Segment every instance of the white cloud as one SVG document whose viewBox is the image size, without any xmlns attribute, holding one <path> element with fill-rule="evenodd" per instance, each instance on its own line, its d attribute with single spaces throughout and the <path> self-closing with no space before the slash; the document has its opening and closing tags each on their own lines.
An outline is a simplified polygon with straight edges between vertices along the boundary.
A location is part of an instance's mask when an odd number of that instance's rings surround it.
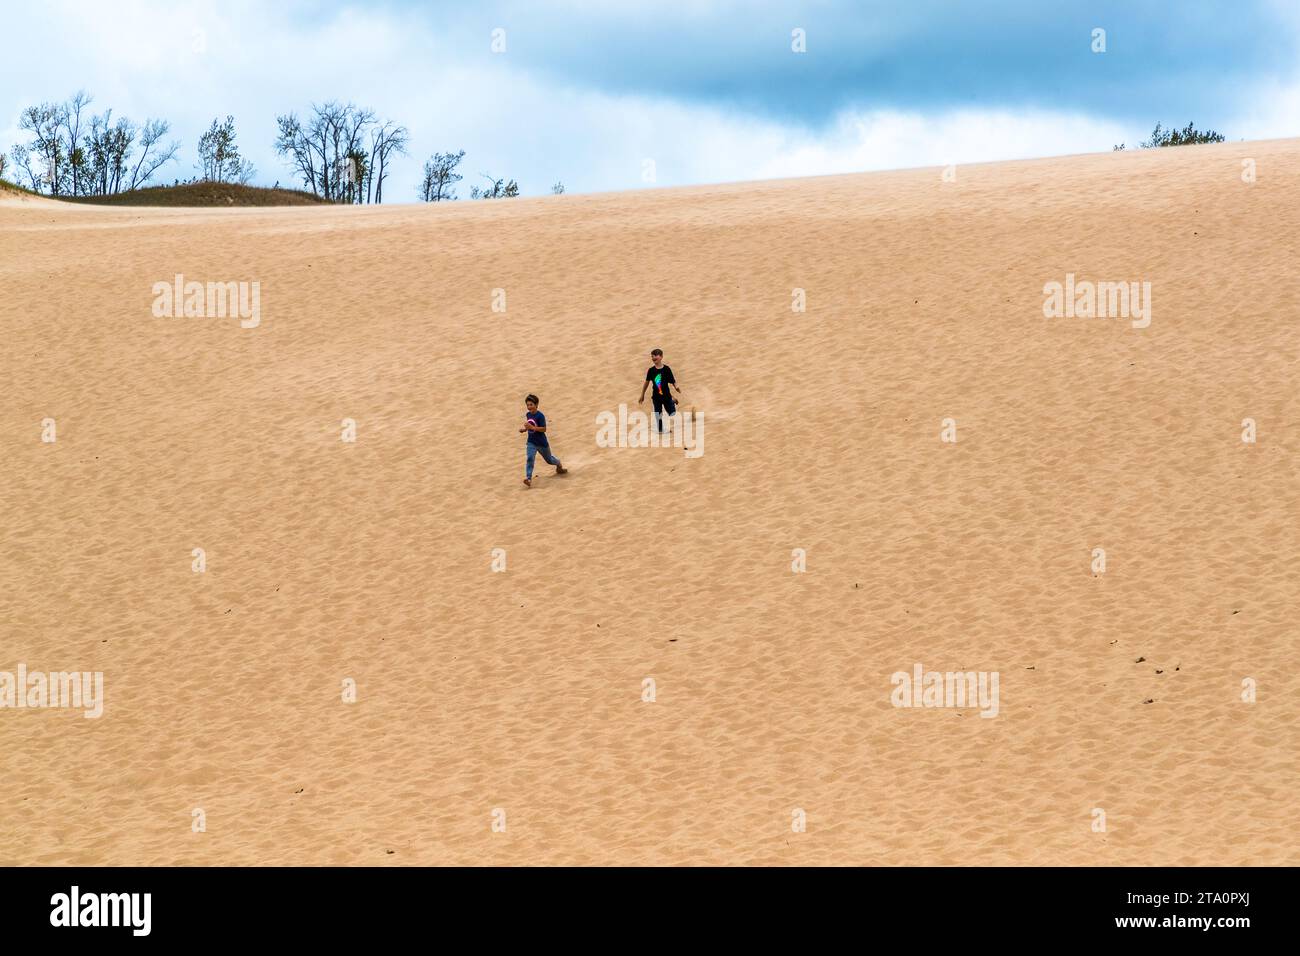
<svg viewBox="0 0 1300 956">
<path fill-rule="evenodd" d="M 273 148 L 276 113 L 306 110 L 311 101 L 350 99 L 409 126 L 411 156 L 398 160 L 386 187 L 390 201 L 412 201 L 422 162 L 431 152 L 465 148 L 463 195 L 481 172 L 516 177 L 526 195 L 542 193 L 558 178 L 574 191 L 642 188 L 642 160 L 655 159 L 659 185 L 771 178 L 1099 151 L 1146 134 L 1102 117 L 1060 112 L 983 108 L 927 113 L 891 110 L 843 113 L 821 127 L 780 122 L 708 105 L 575 88 L 517 67 L 509 54 L 491 55 L 486 20 L 479 43 L 470 40 L 479 26 L 448 25 L 435 13 L 400 7 L 335 9 L 201 0 L 178 4 L 147 0 L 108 5 L 65 1 L 9 15 L 17 28 L 7 41 L 8 79 L 0 97 L 0 146 L 17 142 L 16 116 L 22 105 L 69 96 L 80 85 L 95 95 L 95 110 L 169 119 L 182 145 L 181 162 L 161 171 L 166 180 L 193 175 L 196 139 L 213 117 L 235 114 L 241 146 L 266 184 L 291 181 Z M 1300 83 L 1280 81 L 1275 87 L 1242 91 L 1241 117 L 1222 127 L 1232 138 L 1295 135 L 1300 108 Z"/>
<path fill-rule="evenodd" d="M 1014 113 L 996 110 L 960 110 L 927 115 L 911 112 L 887 111 L 841 115 L 834 126 L 786 147 L 759 169 L 762 176 L 790 176 L 968 163 L 1106 150 L 1124 138 L 1124 126 L 1084 115 L 1039 111 Z"/>
</svg>

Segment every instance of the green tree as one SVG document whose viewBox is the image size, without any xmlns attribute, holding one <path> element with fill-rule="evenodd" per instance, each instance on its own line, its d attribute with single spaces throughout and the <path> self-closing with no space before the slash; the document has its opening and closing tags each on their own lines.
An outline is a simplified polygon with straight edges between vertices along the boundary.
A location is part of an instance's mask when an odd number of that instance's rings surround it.
<svg viewBox="0 0 1300 956">
<path fill-rule="evenodd" d="M 1194 144 L 1223 142 L 1226 138 L 1221 134 L 1213 130 L 1197 131 L 1190 121 L 1184 129 L 1163 129 L 1161 124 L 1157 123 L 1149 140 L 1140 144 L 1141 148 L 1155 148 Z"/>
<path fill-rule="evenodd" d="M 233 117 L 229 114 L 223 123 L 214 118 L 211 126 L 200 138 L 198 143 L 199 165 L 203 179 L 215 182 L 235 182 L 246 185 L 256 172 L 252 165 L 241 157 L 236 141 L 237 137 Z"/>
<path fill-rule="evenodd" d="M 424 164 L 423 177 L 418 192 L 422 201 L 428 202 L 449 201 L 456 200 L 455 184 L 464 178 L 456 170 L 466 152 L 462 149 L 458 152 L 436 153 Z"/>
<path fill-rule="evenodd" d="M 499 178 L 495 178 L 486 173 L 481 175 L 492 185 L 485 188 L 477 187 L 471 187 L 471 198 L 478 199 L 513 198 L 519 196 L 519 188 L 517 182 L 512 179 L 508 181 Z"/>
</svg>

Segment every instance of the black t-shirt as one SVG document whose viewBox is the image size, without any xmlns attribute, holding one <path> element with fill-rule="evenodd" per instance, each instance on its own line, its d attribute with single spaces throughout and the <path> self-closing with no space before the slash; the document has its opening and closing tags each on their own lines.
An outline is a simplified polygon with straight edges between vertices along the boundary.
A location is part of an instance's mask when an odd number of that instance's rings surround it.
<svg viewBox="0 0 1300 956">
<path fill-rule="evenodd" d="M 652 396 L 658 398 L 671 399 L 670 391 L 667 387 L 669 383 L 676 384 L 671 368 L 667 365 L 657 368 L 652 365 L 647 372 L 645 381 L 653 383 Z"/>
</svg>

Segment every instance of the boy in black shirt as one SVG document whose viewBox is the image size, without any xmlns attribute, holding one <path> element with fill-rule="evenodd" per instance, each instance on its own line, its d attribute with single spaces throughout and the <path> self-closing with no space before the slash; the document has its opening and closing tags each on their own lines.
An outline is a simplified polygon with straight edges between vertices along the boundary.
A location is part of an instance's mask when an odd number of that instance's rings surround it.
<svg viewBox="0 0 1300 956">
<path fill-rule="evenodd" d="M 647 371 L 638 404 L 643 404 L 647 388 L 654 384 L 652 398 L 657 428 L 660 433 L 664 433 L 663 410 L 671 417 L 675 414 L 675 403 L 670 389 L 676 387 L 680 399 L 680 388 L 677 384 L 671 368 L 663 363 L 663 351 L 657 348 L 651 352 L 652 365 Z"/>
<path fill-rule="evenodd" d="M 525 486 L 530 487 L 534 468 L 534 458 L 539 452 L 546 462 L 555 466 L 557 475 L 565 475 L 567 471 L 562 465 L 559 459 L 552 454 L 546 434 L 546 418 L 539 410 L 539 401 L 536 395 L 530 394 L 526 398 L 526 413 L 525 427 L 519 429 L 520 433 L 528 432 L 527 446 Z"/>
</svg>

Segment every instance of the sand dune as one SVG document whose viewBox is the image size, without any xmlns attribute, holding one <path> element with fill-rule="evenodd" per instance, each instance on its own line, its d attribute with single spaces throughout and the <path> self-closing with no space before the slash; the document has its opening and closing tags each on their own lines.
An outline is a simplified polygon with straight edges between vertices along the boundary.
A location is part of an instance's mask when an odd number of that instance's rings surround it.
<svg viewBox="0 0 1300 956">
<path fill-rule="evenodd" d="M 106 699 L 99 720 L 68 709 L 0 709 L 0 864 L 769 863 L 815 864 L 1299 864 L 1297 677 L 1300 344 L 1300 139 L 960 167 L 950 183 L 935 169 L 736 185 L 419 207 L 180 210 L 93 208 L 17 199 L 0 202 L 0 315 L 4 336 L 0 669 L 103 671 Z M 635 402 L 650 347 L 660 346 L 706 425 L 705 451 L 597 447 L 596 415 Z M 1073 273 L 1082 281 L 1150 281 L 1150 327 L 1123 319 L 1045 318 L 1043 286 Z M 893 707 L 891 674 L 930 669 L 999 673 L 1000 709 Z M 259 282 L 261 319 L 153 317 L 154 282 Z M 537 391 L 568 474 L 523 489 L 522 395 Z M 1243 678 L 1259 682 L 1256 703 L 1241 701 Z M 957 443 L 939 440 L 944 418 L 956 420 Z M 1258 182 L 1241 181 L 1244 158 L 1256 160 Z M 1241 441 L 1243 418 L 1257 422 L 1257 442 Z M 342 420 L 356 420 L 356 442 L 340 441 Z"/>
</svg>

